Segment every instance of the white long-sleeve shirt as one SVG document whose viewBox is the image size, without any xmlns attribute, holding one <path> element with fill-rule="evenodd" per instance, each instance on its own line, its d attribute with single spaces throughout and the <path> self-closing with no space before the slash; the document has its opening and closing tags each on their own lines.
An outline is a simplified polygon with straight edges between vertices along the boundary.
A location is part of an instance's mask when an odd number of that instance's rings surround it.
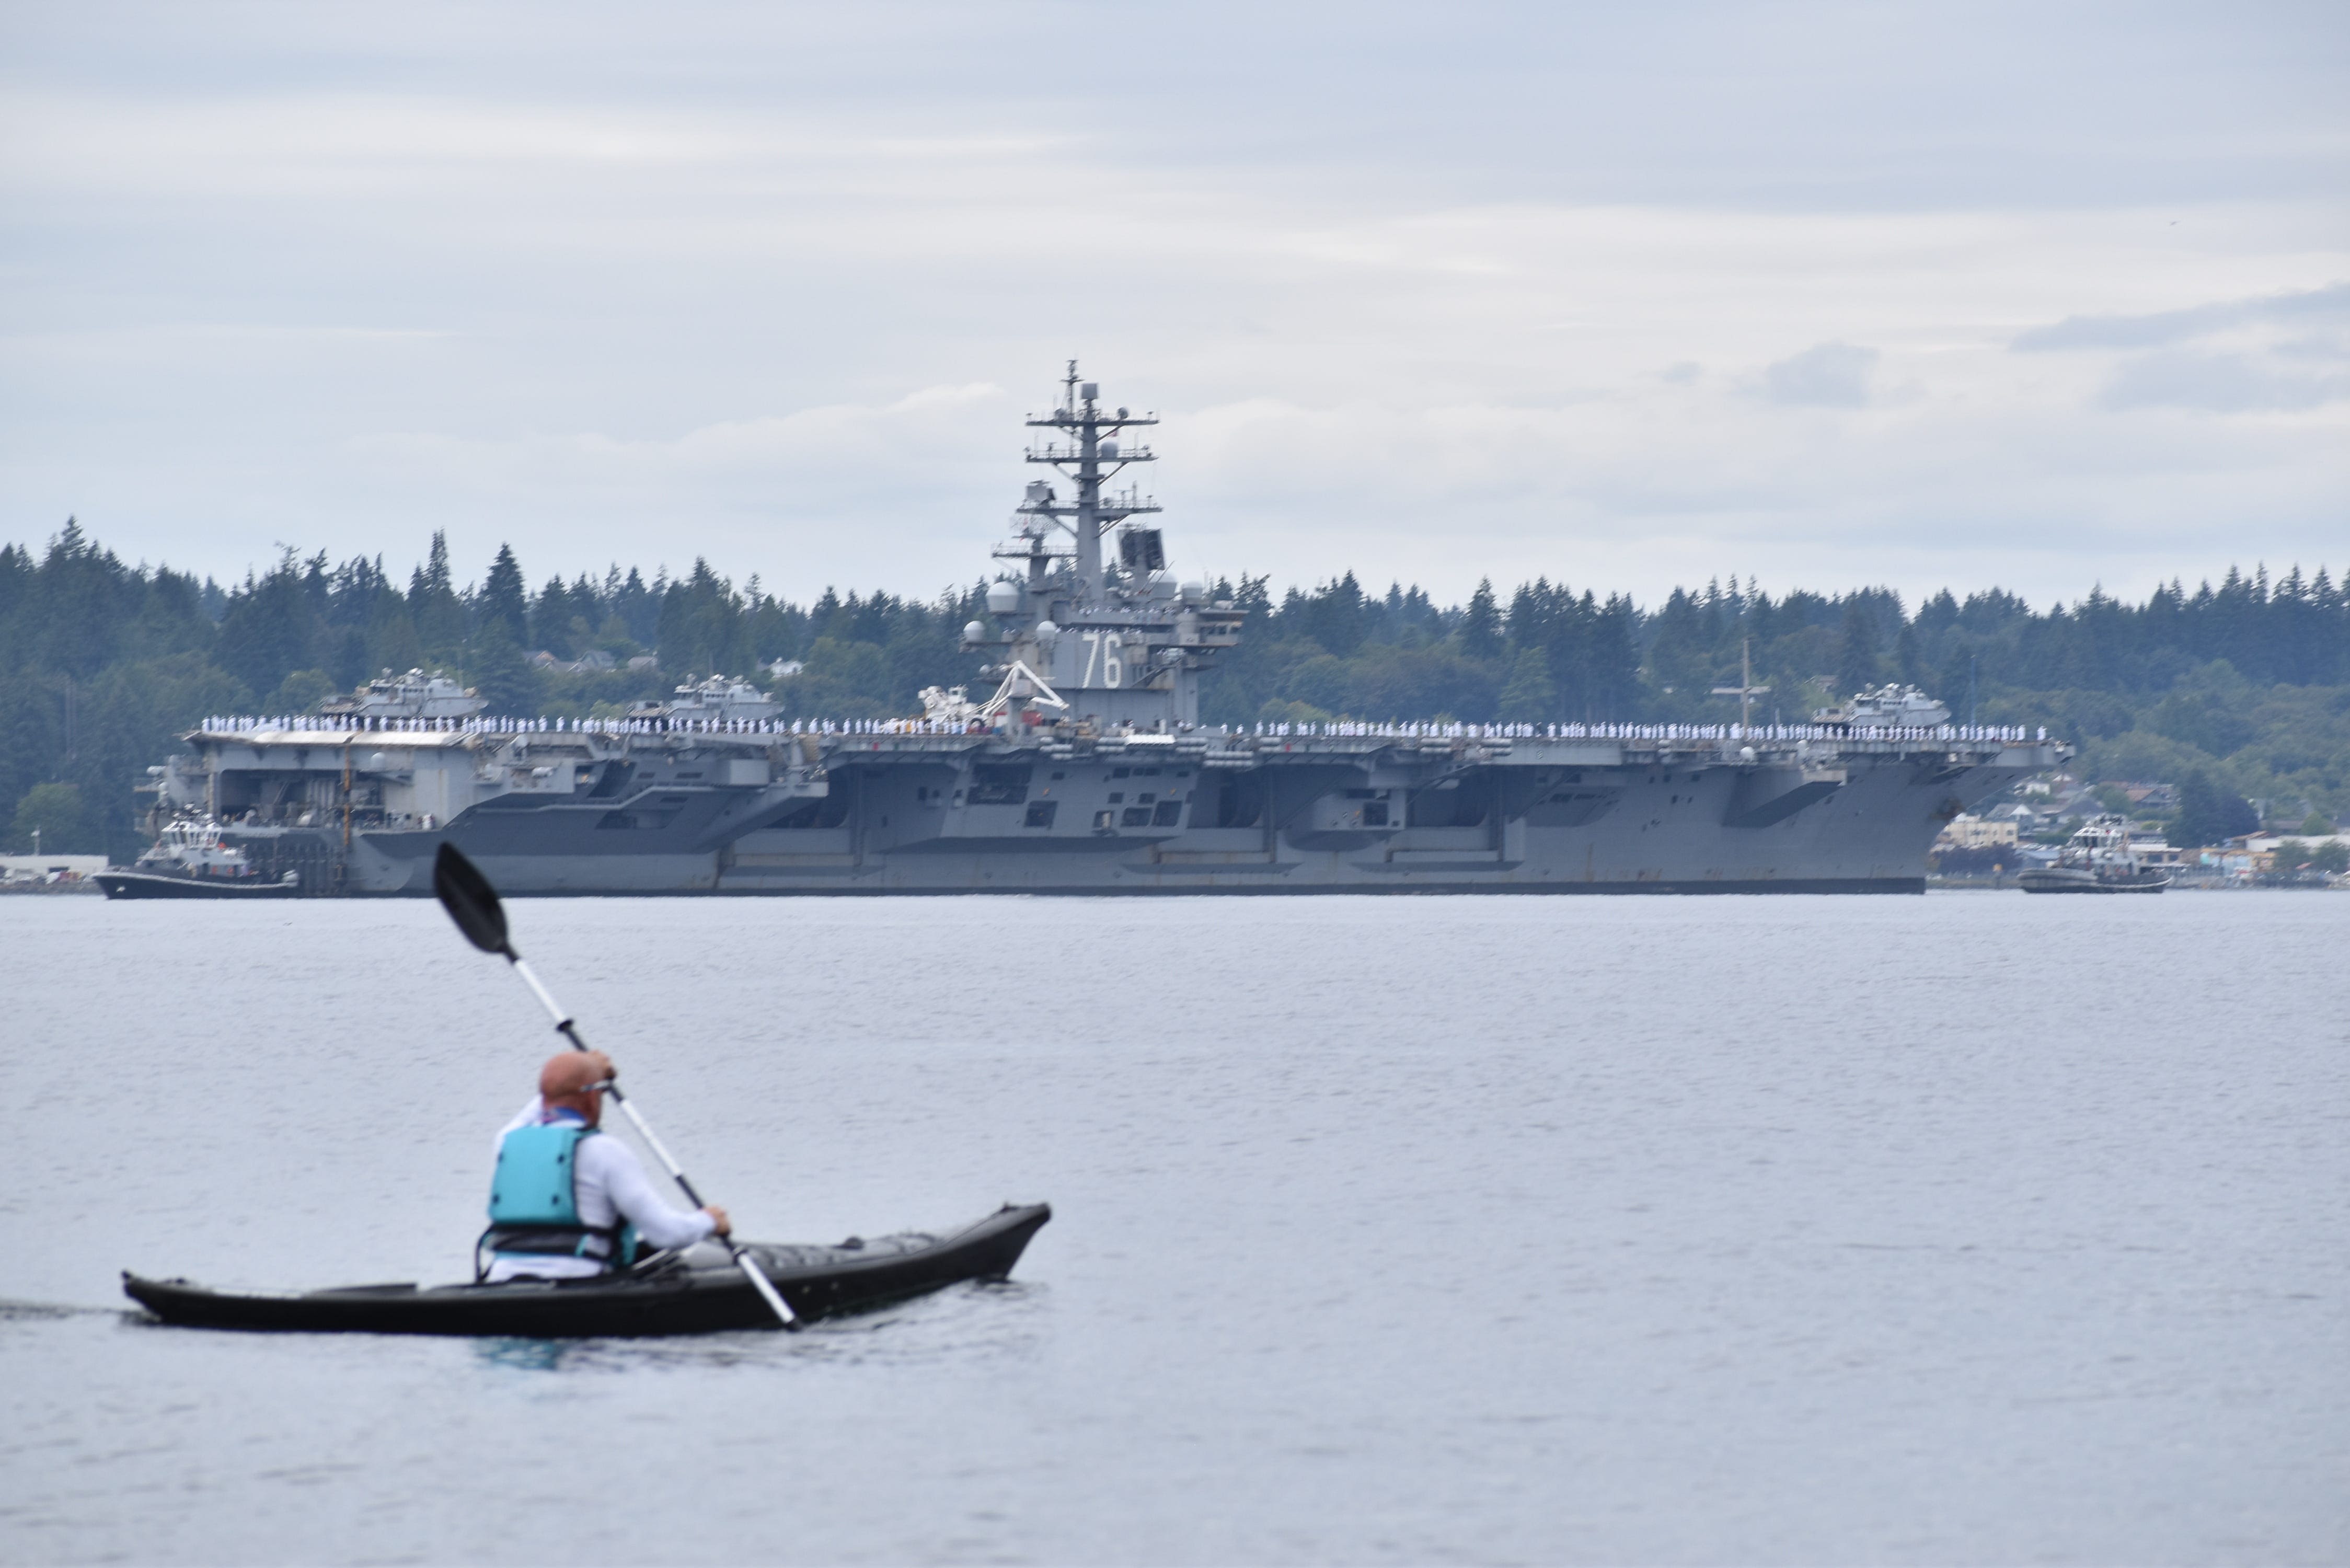
<svg viewBox="0 0 2350 1568">
<path fill-rule="evenodd" d="M 671 1206 L 650 1182 L 634 1151 L 614 1136 L 583 1137 L 577 1146 L 574 1173 L 574 1198 L 581 1223 L 594 1227 L 613 1227 L 623 1218 L 634 1225 L 641 1240 L 653 1248 L 680 1248 L 709 1237 L 715 1231 L 712 1218 L 702 1210 L 683 1210 Z M 606 1272 L 604 1261 L 586 1257 L 538 1254 L 496 1254 L 484 1279 L 493 1283 L 525 1273 L 552 1278 L 585 1277 Z M 498 1133 L 495 1147 L 501 1147 L 507 1134 L 525 1126 L 572 1118 L 568 1112 L 547 1113 L 540 1097 L 536 1096 Z"/>
</svg>

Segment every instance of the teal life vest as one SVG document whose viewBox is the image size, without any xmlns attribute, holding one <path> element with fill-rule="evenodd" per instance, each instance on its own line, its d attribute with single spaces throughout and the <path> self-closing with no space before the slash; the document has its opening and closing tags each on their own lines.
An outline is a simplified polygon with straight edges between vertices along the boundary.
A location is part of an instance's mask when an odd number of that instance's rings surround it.
<svg viewBox="0 0 2350 1568">
<path fill-rule="evenodd" d="M 488 1207 L 489 1226 L 476 1243 L 477 1278 L 486 1272 L 482 1252 L 583 1257 L 605 1265 L 629 1266 L 637 1257 L 637 1237 L 632 1224 L 588 1225 L 579 1215 L 576 1189 L 578 1148 L 598 1130 L 575 1121 L 525 1125 L 507 1133 L 500 1143 Z"/>
</svg>

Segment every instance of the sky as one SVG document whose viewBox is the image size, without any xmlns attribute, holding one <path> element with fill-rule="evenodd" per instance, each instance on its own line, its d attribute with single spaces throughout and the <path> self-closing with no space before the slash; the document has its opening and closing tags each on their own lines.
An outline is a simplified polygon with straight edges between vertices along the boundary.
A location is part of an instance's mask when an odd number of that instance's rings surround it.
<svg viewBox="0 0 2350 1568">
<path fill-rule="evenodd" d="M 464 577 L 511 542 L 530 578 L 693 562 L 805 601 L 829 585 L 926 595 L 983 576 L 1024 482 L 1023 414 L 1051 404 L 1069 358 L 1115 402 L 1159 413 L 1150 489 L 1180 573 L 1418 582 L 1444 600 L 1537 576 L 1640 598 L 1731 574 L 1767 588 L 2011 589 L 2040 604 L 2220 576 L 2230 565 L 2350 568 L 2350 9 L 2337 4 L 1227 5 L 227 4 L 4 3 L 0 19 L 0 538 L 40 544 L 70 516 L 122 556 L 237 579 L 286 549 L 375 556 L 403 577 L 441 529 Z"/>
</svg>

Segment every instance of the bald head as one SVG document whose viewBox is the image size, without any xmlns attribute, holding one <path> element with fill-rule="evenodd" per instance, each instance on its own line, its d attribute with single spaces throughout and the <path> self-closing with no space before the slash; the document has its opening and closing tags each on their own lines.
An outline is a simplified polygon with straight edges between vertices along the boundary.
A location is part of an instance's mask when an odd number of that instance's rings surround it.
<svg viewBox="0 0 2350 1568">
<path fill-rule="evenodd" d="M 599 1121 L 602 1096 L 588 1089 L 610 1078 L 614 1070 L 608 1057 L 601 1052 L 566 1051 L 546 1060 L 539 1075 L 539 1092 L 544 1105 L 550 1109 L 570 1109 L 582 1114 L 592 1127 Z"/>
<path fill-rule="evenodd" d="M 548 1059 L 542 1067 L 539 1077 L 539 1093 L 548 1100 L 577 1094 L 590 1084 L 598 1082 L 607 1075 L 594 1054 L 573 1051 L 566 1051 Z"/>
</svg>

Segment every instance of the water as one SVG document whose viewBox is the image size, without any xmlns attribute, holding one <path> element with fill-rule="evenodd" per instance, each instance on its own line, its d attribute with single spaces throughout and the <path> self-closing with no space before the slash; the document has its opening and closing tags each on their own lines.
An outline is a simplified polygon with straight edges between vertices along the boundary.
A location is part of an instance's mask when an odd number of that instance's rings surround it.
<svg viewBox="0 0 2350 1568">
<path fill-rule="evenodd" d="M 420 903 L 242 908 L 0 899 L 10 1180 L 0 1204 L 0 1557 L 11 1562 L 2339 1562 L 2350 1557 L 2350 1055 L 2340 979 L 2350 901 L 2314 893 L 2062 900 L 1961 893 L 1917 898 L 564 901 L 515 905 L 517 936 L 702 1184 L 754 1237 L 813 1240 L 963 1221 L 1013 1198 L 1057 1207 L 1010 1286 L 966 1288 L 801 1334 L 581 1345 L 218 1334 L 151 1326 L 117 1310 L 120 1267 L 249 1287 L 458 1277 L 479 1221 L 490 1137 L 522 1099 L 549 1039 L 525 992 Z"/>
</svg>

